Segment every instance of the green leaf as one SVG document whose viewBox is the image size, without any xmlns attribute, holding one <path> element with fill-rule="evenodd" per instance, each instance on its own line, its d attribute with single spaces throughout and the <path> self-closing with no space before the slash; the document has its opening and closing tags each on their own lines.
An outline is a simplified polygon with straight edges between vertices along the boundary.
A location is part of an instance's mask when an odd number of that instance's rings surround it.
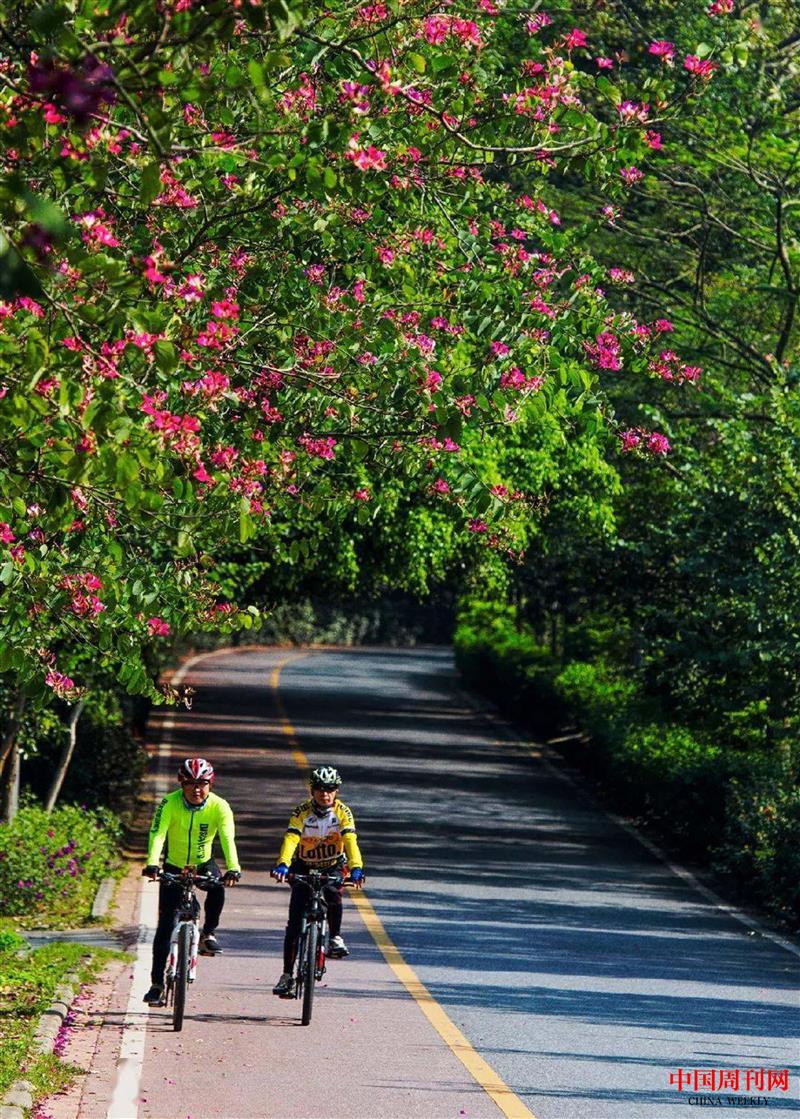
<svg viewBox="0 0 800 1119">
<path fill-rule="evenodd" d="M 35 328 L 31 328 L 28 333 L 28 337 L 25 347 L 25 367 L 28 372 L 35 375 L 44 370 L 49 354 L 49 348 L 41 332 Z"/>
<path fill-rule="evenodd" d="M 266 85 L 264 73 L 264 68 L 260 63 L 253 59 L 248 62 L 248 73 L 251 82 L 257 93 L 261 96 L 266 92 Z"/>
<path fill-rule="evenodd" d="M 230 89 L 237 89 L 245 83 L 245 74 L 239 66 L 232 64 L 227 67 L 225 71 L 224 78 L 225 85 Z"/>
<path fill-rule="evenodd" d="M 426 70 L 426 59 L 418 53 L 410 52 L 407 56 L 408 61 L 419 74 L 424 74 Z"/>
<path fill-rule="evenodd" d="M 155 342 L 153 347 L 155 355 L 156 364 L 161 373 L 170 374 L 177 368 L 179 354 L 175 344 L 167 340 L 162 339 Z"/>
<path fill-rule="evenodd" d="M 239 537 L 240 543 L 244 544 L 249 540 L 256 535 L 257 527 L 251 516 L 249 514 L 242 511 L 239 518 Z"/>
<path fill-rule="evenodd" d="M 161 190 L 160 171 L 160 165 L 156 162 L 152 162 L 144 167 L 141 178 L 140 195 L 140 199 L 143 205 L 148 206 L 157 197 Z"/>
<path fill-rule="evenodd" d="M 369 444 L 359 439 L 352 439 L 350 444 L 354 458 L 358 461 L 363 461 L 367 456 L 370 449 Z"/>
</svg>

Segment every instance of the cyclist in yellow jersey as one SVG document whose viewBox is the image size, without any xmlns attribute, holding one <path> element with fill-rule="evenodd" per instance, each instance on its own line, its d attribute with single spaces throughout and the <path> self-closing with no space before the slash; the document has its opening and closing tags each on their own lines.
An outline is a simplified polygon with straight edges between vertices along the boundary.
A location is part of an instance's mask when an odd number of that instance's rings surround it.
<svg viewBox="0 0 800 1119">
<path fill-rule="evenodd" d="M 277 864 L 271 872 L 272 877 L 283 882 L 293 870 L 304 874 L 310 869 L 339 869 L 350 874 L 350 879 L 358 889 L 364 884 L 363 862 L 358 843 L 354 817 L 349 807 L 337 799 L 342 780 L 337 770 L 329 766 L 321 766 L 312 772 L 310 780 L 311 797 L 293 810 L 281 847 Z M 292 997 L 294 992 L 292 974 L 297 942 L 302 926 L 302 917 L 309 889 L 303 883 L 293 883 L 284 943 L 284 970 L 272 992 L 281 997 Z M 324 891 L 328 906 L 328 919 L 330 934 L 328 958 L 343 958 L 350 954 L 340 933 L 342 920 L 342 890 L 340 886 L 328 885 Z"/>
<path fill-rule="evenodd" d="M 198 874 L 211 875 L 219 881 L 203 888 L 207 893 L 204 909 L 204 923 L 201 931 L 200 950 L 203 955 L 215 955 L 222 950 L 215 933 L 225 901 L 225 886 L 235 886 L 242 876 L 235 844 L 235 830 L 233 814 L 227 801 L 210 791 L 215 775 L 212 765 L 203 758 L 188 758 L 182 764 L 177 775 L 182 787 L 166 796 L 156 809 L 150 829 L 147 863 L 142 875 L 156 881 L 159 873 L 159 862 L 163 853 L 165 871 L 178 874 L 186 866 L 195 866 Z M 151 987 L 143 999 L 149 1005 L 160 1005 L 163 1000 L 163 979 L 176 907 L 181 898 L 181 887 L 161 881 L 159 889 L 159 917 L 153 945 Z M 218 835 L 226 864 L 226 872 L 223 878 L 212 855 L 213 841 Z"/>
</svg>

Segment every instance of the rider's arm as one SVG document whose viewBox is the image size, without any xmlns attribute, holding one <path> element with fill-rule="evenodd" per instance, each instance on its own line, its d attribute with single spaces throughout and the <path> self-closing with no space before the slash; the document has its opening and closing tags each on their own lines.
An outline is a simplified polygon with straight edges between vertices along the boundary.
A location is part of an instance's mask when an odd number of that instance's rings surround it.
<svg viewBox="0 0 800 1119">
<path fill-rule="evenodd" d="M 302 835 L 303 823 L 303 816 L 296 810 L 290 818 L 285 836 L 282 842 L 278 858 L 278 864 L 283 864 L 290 866 Z"/>
<path fill-rule="evenodd" d="M 342 803 L 339 807 L 339 815 L 342 825 L 341 831 L 347 864 L 350 869 L 363 868 L 363 859 L 359 849 L 355 822 L 351 809 Z"/>
<path fill-rule="evenodd" d="M 158 806 L 154 814 L 150 829 L 147 858 L 147 866 L 158 866 L 167 835 L 171 818 L 170 809 L 171 803 L 166 796 Z"/>
<path fill-rule="evenodd" d="M 241 871 L 235 843 L 235 827 L 233 814 L 229 805 L 226 802 L 220 806 L 220 819 L 218 833 L 226 865 L 228 871 Z"/>
</svg>

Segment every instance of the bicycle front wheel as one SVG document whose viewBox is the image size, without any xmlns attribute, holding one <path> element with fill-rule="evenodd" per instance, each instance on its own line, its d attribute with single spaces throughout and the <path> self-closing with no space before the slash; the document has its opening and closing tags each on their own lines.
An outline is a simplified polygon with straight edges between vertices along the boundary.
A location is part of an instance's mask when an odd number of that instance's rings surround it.
<svg viewBox="0 0 800 1119">
<path fill-rule="evenodd" d="M 302 1013 L 301 1021 L 304 1026 L 310 1024 L 312 1013 L 316 976 L 319 930 L 316 924 L 312 924 L 308 927 L 305 949 L 304 967 L 305 973 L 305 983 L 303 992 Z"/>
<path fill-rule="evenodd" d="M 178 943 L 177 964 L 174 985 L 173 1012 L 173 1030 L 177 1032 L 182 1029 L 184 1014 L 191 950 L 191 928 L 188 922 L 184 922 L 180 928 L 178 936 Z"/>
</svg>

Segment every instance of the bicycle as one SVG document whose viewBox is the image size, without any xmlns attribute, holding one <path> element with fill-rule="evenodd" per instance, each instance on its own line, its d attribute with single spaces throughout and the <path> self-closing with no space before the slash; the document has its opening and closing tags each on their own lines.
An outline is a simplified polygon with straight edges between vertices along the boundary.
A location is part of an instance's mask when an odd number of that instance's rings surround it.
<svg viewBox="0 0 800 1119">
<path fill-rule="evenodd" d="M 326 886 L 352 886 L 351 882 L 345 880 L 341 871 L 326 872 L 312 869 L 306 874 L 290 872 L 286 883 L 298 882 L 309 886 L 309 895 L 303 915 L 303 922 L 298 941 L 295 963 L 295 998 L 302 1000 L 301 1024 L 305 1026 L 311 1023 L 315 983 L 321 980 L 326 970 L 325 962 L 328 950 L 329 934 L 327 915 L 328 904 L 323 892 Z"/>
<path fill-rule="evenodd" d="M 182 886 L 182 896 L 175 910 L 175 915 L 164 979 L 164 1006 L 172 1005 L 173 1030 L 178 1032 L 182 1029 L 185 1007 L 187 985 L 195 981 L 200 932 L 198 922 L 200 907 L 195 890 L 195 886 L 215 883 L 219 880 L 213 875 L 196 875 L 194 867 L 188 866 L 179 874 L 160 870 L 158 879 L 169 884 Z"/>
</svg>

